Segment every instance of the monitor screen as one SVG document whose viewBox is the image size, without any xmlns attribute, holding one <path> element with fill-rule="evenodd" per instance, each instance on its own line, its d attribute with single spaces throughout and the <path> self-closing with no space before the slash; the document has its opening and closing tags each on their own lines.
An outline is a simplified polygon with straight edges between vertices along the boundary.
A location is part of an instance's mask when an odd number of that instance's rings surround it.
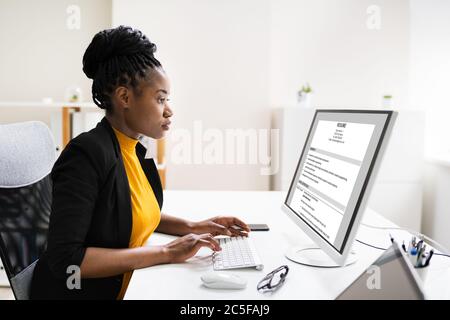
<svg viewBox="0 0 450 320">
<path fill-rule="evenodd" d="M 292 213 L 298 224 L 304 225 L 319 237 L 315 237 L 338 253 L 343 254 L 352 229 L 378 155 L 387 131 L 389 123 L 393 115 L 393 111 L 345 110 L 317 110 L 315 115 L 285 202 L 285 207 Z"/>
</svg>

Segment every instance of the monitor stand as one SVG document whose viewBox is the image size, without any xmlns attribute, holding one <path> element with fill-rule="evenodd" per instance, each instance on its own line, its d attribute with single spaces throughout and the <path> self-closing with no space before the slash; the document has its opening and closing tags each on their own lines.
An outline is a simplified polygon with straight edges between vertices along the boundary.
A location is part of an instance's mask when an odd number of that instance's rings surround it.
<svg viewBox="0 0 450 320">
<path fill-rule="evenodd" d="M 305 265 L 309 266 L 329 268 L 342 267 L 339 265 L 326 254 L 321 248 L 315 247 L 312 244 L 310 247 L 302 246 L 298 246 L 290 248 L 285 254 L 288 259 L 294 262 Z M 352 250 L 348 256 L 346 261 L 345 266 L 355 263 L 357 260 L 357 256 Z"/>
</svg>

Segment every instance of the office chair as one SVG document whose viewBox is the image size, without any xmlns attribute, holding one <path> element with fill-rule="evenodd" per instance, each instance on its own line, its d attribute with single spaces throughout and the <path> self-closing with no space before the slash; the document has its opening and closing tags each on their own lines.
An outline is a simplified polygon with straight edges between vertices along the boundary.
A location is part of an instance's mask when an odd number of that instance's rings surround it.
<svg viewBox="0 0 450 320">
<path fill-rule="evenodd" d="M 56 147 L 50 131 L 46 125 L 41 122 L 32 121 L 19 123 L 0 125 L 0 256 L 16 300 L 29 300 L 30 287 L 34 269 L 39 256 L 46 248 L 48 228 L 52 197 L 51 179 L 49 174 L 54 163 L 56 155 Z"/>
</svg>

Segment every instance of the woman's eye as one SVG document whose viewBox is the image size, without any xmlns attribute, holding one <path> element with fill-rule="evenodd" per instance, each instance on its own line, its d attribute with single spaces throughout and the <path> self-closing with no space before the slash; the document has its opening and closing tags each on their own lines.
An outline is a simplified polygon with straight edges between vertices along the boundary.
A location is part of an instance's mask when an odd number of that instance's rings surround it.
<svg viewBox="0 0 450 320">
<path fill-rule="evenodd" d="M 157 101 L 161 104 L 164 104 L 162 103 L 167 102 L 171 100 L 167 98 L 168 99 L 165 98 L 161 98 Z"/>
</svg>

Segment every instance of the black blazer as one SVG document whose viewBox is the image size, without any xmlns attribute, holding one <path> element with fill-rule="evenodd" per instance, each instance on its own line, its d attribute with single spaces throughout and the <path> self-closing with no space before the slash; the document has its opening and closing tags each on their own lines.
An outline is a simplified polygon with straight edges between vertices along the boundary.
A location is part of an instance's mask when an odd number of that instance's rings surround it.
<svg viewBox="0 0 450 320">
<path fill-rule="evenodd" d="M 128 248 L 132 227 L 132 217 L 129 185 L 118 142 L 112 127 L 104 117 L 94 129 L 71 140 L 56 162 L 51 173 L 53 185 L 53 197 L 49 228 L 47 249 L 37 263 L 32 280 L 31 299 L 116 299 L 122 286 L 122 275 L 105 278 L 81 279 L 81 289 L 68 289 L 66 282 L 73 272 L 67 272 L 70 265 L 80 266 L 87 247 L 120 248 Z M 162 208 L 163 194 L 159 176 L 153 159 L 145 159 L 146 148 L 139 142 L 136 147 L 137 154 L 146 176 L 152 187 L 160 208 Z"/>
</svg>

